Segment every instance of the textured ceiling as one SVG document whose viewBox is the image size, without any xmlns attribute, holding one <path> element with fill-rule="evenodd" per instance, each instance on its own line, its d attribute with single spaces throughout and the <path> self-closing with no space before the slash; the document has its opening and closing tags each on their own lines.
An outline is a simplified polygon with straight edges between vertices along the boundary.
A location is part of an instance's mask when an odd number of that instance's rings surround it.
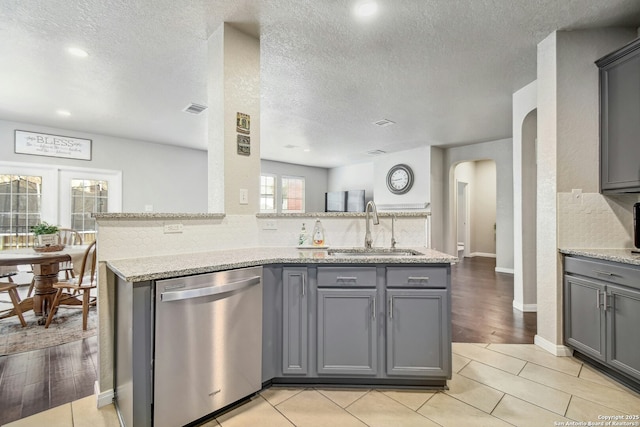
<svg viewBox="0 0 640 427">
<path fill-rule="evenodd" d="M 193 116 L 180 111 L 191 102 L 206 105 L 206 38 L 225 21 L 261 39 L 262 122 L 262 158 L 328 167 L 371 159 L 365 152 L 380 149 L 391 152 L 426 145 L 455 145 L 511 137 L 511 94 L 536 78 L 536 44 L 556 29 L 573 30 L 611 26 L 640 26 L 640 1 L 631 0 L 378 0 L 379 14 L 372 19 L 358 21 L 351 12 L 356 1 L 334 0 L 109 0 L 0 0 L 0 119 L 11 120 L 202 149 L 206 149 L 207 115 Z M 85 48 L 91 55 L 83 60 L 67 55 L 65 49 L 72 45 Z M 381 119 L 393 120 L 396 125 L 380 128 L 371 123 Z M 72 111 L 70 118 L 56 115 L 57 108 Z"/>
</svg>

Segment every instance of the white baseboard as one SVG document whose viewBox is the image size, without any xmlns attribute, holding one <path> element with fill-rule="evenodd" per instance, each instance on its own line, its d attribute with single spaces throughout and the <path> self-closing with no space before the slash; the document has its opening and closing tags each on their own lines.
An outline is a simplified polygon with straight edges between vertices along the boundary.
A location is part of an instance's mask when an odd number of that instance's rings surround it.
<svg viewBox="0 0 640 427">
<path fill-rule="evenodd" d="M 98 381 L 95 381 L 94 386 L 94 393 L 96 397 L 97 404 L 97 408 L 99 408 L 112 404 L 114 399 L 114 390 L 112 389 L 106 391 L 101 393 L 99 387 Z"/>
<path fill-rule="evenodd" d="M 469 254 L 469 257 L 474 257 L 478 256 L 481 257 L 496 258 L 496 254 L 492 253 L 474 252 L 473 252 Z"/>
<path fill-rule="evenodd" d="M 520 311 L 525 312 L 537 312 L 537 304 L 524 304 L 515 300 L 514 300 L 512 306 L 513 304 L 513 307 Z"/>
<path fill-rule="evenodd" d="M 497 267 L 496 266 L 495 271 L 501 273 L 514 274 L 514 269 L 510 269 L 501 267 Z"/>
<path fill-rule="evenodd" d="M 534 344 L 553 354 L 557 356 L 563 357 L 572 356 L 573 350 L 563 345 L 557 345 L 545 339 L 538 335 L 535 335 L 534 340 Z"/>
</svg>

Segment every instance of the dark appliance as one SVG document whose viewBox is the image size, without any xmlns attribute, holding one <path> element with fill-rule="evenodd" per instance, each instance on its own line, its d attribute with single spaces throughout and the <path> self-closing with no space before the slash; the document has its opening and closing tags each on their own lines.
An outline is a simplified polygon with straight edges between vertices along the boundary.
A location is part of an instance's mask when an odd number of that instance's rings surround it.
<svg viewBox="0 0 640 427">
<path fill-rule="evenodd" d="M 325 193 L 325 212 L 345 212 L 347 204 L 347 191 L 333 191 Z"/>
<path fill-rule="evenodd" d="M 634 224 L 634 243 L 636 250 L 632 251 L 635 253 L 640 253 L 640 201 L 634 204 L 633 212 Z"/>
<path fill-rule="evenodd" d="M 347 207 L 346 212 L 365 212 L 365 190 L 351 190 L 347 192 Z"/>
</svg>

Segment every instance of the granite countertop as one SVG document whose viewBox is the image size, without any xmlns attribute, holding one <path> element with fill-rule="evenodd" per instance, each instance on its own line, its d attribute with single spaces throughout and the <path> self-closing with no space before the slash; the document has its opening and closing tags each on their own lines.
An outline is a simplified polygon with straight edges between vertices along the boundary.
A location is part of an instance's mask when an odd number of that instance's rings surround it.
<svg viewBox="0 0 640 427">
<path fill-rule="evenodd" d="M 640 266 L 640 254 L 633 254 L 630 249 L 604 249 L 582 248 L 560 248 L 559 250 L 562 254 L 580 256 L 609 261 Z"/>
<path fill-rule="evenodd" d="M 361 257 L 357 256 L 339 256 L 329 255 L 327 249 L 283 247 L 265 247 L 263 248 L 233 249 L 229 250 L 124 259 L 107 261 L 107 265 L 116 275 L 129 282 L 136 282 L 161 279 L 269 264 L 409 264 L 450 263 L 458 262 L 458 258 L 432 249 L 424 248 L 401 248 L 417 251 L 422 255 L 406 256 L 387 256 L 381 255 Z M 331 248 L 336 250 L 348 248 Z"/>
</svg>

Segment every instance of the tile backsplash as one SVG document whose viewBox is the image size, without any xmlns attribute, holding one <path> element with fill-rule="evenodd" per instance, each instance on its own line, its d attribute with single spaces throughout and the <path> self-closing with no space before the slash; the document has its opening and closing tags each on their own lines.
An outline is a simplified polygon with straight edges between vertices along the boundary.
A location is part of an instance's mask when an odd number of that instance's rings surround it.
<svg viewBox="0 0 640 427">
<path fill-rule="evenodd" d="M 283 218 L 271 219 L 257 218 L 253 215 L 228 215 L 221 219 L 201 219 L 172 217 L 167 219 L 140 219 L 124 218 L 99 220 L 99 257 L 101 261 L 119 259 L 254 247 L 286 246 L 291 247 L 297 246 L 302 223 L 305 223 L 308 234 L 312 232 L 316 218 Z M 333 247 L 363 246 L 365 234 L 365 218 L 320 218 L 325 231 L 326 244 Z M 398 247 L 428 247 L 428 219 L 423 217 L 398 217 L 395 226 L 395 236 Z M 371 229 L 375 247 L 389 247 L 391 243 L 391 217 L 380 217 L 380 225 L 373 225 Z M 181 232 L 165 232 L 166 224 L 182 224 Z"/>
<path fill-rule="evenodd" d="M 629 248 L 633 246 L 632 234 L 633 230 L 633 217 L 632 208 L 634 203 L 640 201 L 640 195 L 628 195 L 605 196 L 598 193 L 581 193 L 577 194 L 565 192 L 558 194 L 557 200 L 558 206 L 558 246 L 562 248 Z"/>
</svg>

